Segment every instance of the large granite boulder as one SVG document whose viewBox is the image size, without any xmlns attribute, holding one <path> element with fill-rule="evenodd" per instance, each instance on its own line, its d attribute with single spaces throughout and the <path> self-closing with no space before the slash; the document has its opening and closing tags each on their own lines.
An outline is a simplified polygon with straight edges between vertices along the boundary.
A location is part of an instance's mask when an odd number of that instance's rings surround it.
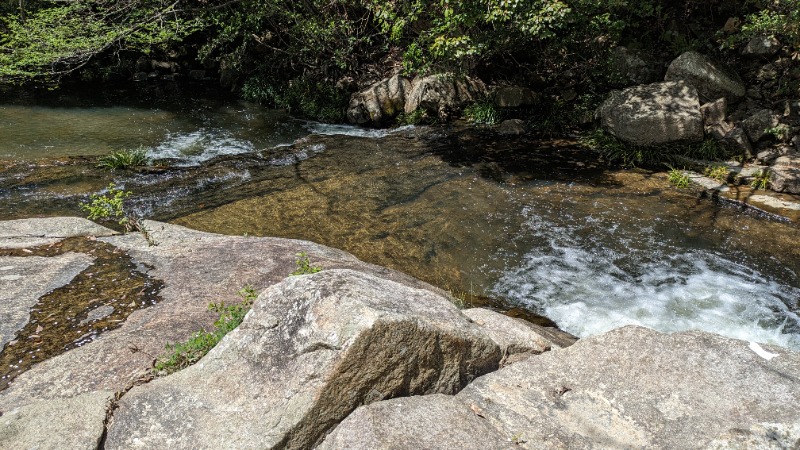
<svg viewBox="0 0 800 450">
<path fill-rule="evenodd" d="M 613 91 L 608 98 L 598 109 L 597 113 L 603 128 L 624 141 L 637 145 L 652 146 L 673 142 L 690 141 L 700 141 L 703 137 L 703 122 L 697 90 L 686 82 L 662 82 L 627 88 L 621 91 Z"/>
<path fill-rule="evenodd" d="M 574 345 L 516 363 L 478 379 L 451 399 L 418 398 L 368 405 L 357 410 L 328 436 L 323 448 L 367 448 L 364 443 L 380 448 L 385 443 L 400 443 L 390 448 L 416 448 L 414 442 L 433 442 L 428 448 L 454 448 L 448 444 L 436 445 L 435 438 L 442 429 L 449 429 L 452 436 L 469 436 L 471 429 L 481 437 L 483 448 L 507 448 L 509 444 L 528 449 L 653 448 L 674 449 L 727 448 L 737 445 L 750 445 L 735 448 L 796 448 L 800 443 L 800 417 L 797 413 L 800 400 L 800 354 L 782 348 L 768 347 L 702 332 L 686 332 L 669 335 L 638 327 L 630 326 L 579 341 Z M 415 438 L 401 437 L 396 430 L 408 430 Z M 434 427 L 416 426 L 422 417 Z M 375 420 L 377 411 L 386 421 Z M 465 448 L 470 448 L 465 437 Z"/>
<path fill-rule="evenodd" d="M 767 130 L 774 127 L 778 126 L 780 122 L 780 116 L 776 115 L 769 109 L 762 109 L 757 111 L 742 121 L 742 126 L 751 142 L 755 143 L 768 135 Z"/>
<path fill-rule="evenodd" d="M 350 270 L 327 270 L 314 275 L 289 279 L 264 291 L 240 327 L 227 335 L 222 342 L 197 364 L 171 376 L 132 389 L 120 401 L 108 432 L 106 448 L 153 448 L 168 443 L 170 448 L 310 448 L 324 437 L 325 433 L 361 405 L 386 398 L 436 393 L 455 394 L 474 378 L 495 369 L 500 359 L 500 349 L 446 299 L 426 291 Z"/>
<path fill-rule="evenodd" d="M 794 194 L 800 194 L 800 155 L 795 153 L 778 157 L 773 163 L 769 170 L 770 172 L 770 186 L 772 190 Z"/>
<path fill-rule="evenodd" d="M 405 108 L 405 113 L 412 113 L 418 109 L 422 109 L 432 116 L 445 120 L 466 105 L 485 98 L 487 94 L 487 89 L 483 82 L 474 78 L 462 77 L 451 74 L 436 74 L 413 79 L 411 91 L 406 99 Z"/>
<path fill-rule="evenodd" d="M 309 242 L 289 239 L 227 236 L 195 231 L 179 226 L 144 220 L 154 246 L 139 233 L 96 238 L 132 257 L 144 271 L 165 283 L 156 304 L 133 312 L 120 327 L 100 335 L 97 339 L 52 358 L 40 362 L 13 380 L 7 389 L 0 391 L 0 417 L 9 419 L 0 422 L 0 448 L 32 448 L 26 443 L 34 441 L 18 430 L 41 430 L 36 442 L 39 448 L 84 448 L 74 442 L 96 442 L 104 432 L 103 422 L 112 407 L 100 399 L 120 397 L 132 386 L 149 381 L 154 358 L 163 353 L 166 344 L 183 341 L 201 328 L 209 328 L 217 316 L 207 309 L 211 302 L 233 303 L 240 300 L 236 293 L 242 286 L 251 285 L 259 291 L 282 280 L 295 269 L 298 251 L 307 252 L 315 264 L 326 269 L 352 269 L 377 275 L 415 289 L 441 292 L 427 284 L 395 271 L 364 263 L 347 253 Z M 54 218 L 0 222 L 0 248 L 29 248 L 87 234 L 114 235 L 111 231 L 80 218 Z M 42 277 L 52 274 L 49 284 L 42 278 L 30 293 L 34 299 L 41 291 L 69 281 L 71 274 L 85 265 L 89 256 L 73 253 L 47 259 L 50 264 L 38 266 Z M 2 267 L 10 267 L 3 276 L 27 276 L 16 256 L 13 262 L 4 261 Z M 32 271 L 40 257 L 20 257 Z M 74 438 L 55 431 L 65 429 L 83 430 Z M 27 310 L 30 302 L 26 300 L 23 308 Z"/>
<path fill-rule="evenodd" d="M 724 96 L 731 103 L 738 102 L 744 98 L 746 90 L 743 81 L 734 71 L 697 52 L 687 51 L 672 61 L 667 70 L 664 81 L 685 81 L 693 85 L 697 90 L 702 102 L 708 102 Z"/>
<path fill-rule="evenodd" d="M 411 92 L 411 83 L 407 78 L 396 75 L 390 78 L 382 80 L 365 89 L 353 95 L 347 109 L 347 118 L 352 123 L 361 125 L 370 123 L 375 125 L 384 124 L 405 110 L 406 96 Z"/>
</svg>

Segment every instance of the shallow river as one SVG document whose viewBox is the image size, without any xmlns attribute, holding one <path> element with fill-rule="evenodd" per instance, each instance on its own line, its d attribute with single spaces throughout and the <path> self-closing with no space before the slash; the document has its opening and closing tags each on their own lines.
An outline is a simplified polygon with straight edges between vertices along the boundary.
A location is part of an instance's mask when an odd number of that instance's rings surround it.
<svg viewBox="0 0 800 450">
<path fill-rule="evenodd" d="M 279 236 L 311 240 L 349 251 L 364 260 L 401 270 L 446 289 L 467 302 L 493 300 L 508 307 L 518 306 L 549 317 L 565 330 L 583 337 L 626 324 L 640 324 L 664 331 L 702 329 L 734 337 L 800 349 L 799 305 L 800 234 L 796 225 L 732 207 L 671 187 L 663 175 L 642 171 L 609 170 L 593 153 L 568 142 L 497 136 L 491 132 L 458 128 L 410 127 L 384 132 L 295 121 L 285 114 L 211 96 L 195 98 L 178 93 L 166 101 L 131 101 L 124 98 L 51 96 L 13 100 L 0 105 L 0 219 L 63 214 L 84 215 L 76 205 L 114 181 L 134 193 L 128 207 L 142 216 L 220 233 Z M 143 146 L 157 164 L 148 170 L 110 172 L 96 167 L 98 154 Z"/>
</svg>

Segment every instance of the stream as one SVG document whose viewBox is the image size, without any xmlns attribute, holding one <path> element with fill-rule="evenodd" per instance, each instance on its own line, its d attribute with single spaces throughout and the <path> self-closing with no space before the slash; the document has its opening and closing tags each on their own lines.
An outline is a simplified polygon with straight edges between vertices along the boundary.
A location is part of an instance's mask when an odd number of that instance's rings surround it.
<svg viewBox="0 0 800 450">
<path fill-rule="evenodd" d="M 39 216 L 86 215 L 77 205 L 112 182 L 133 193 L 126 206 L 139 216 L 218 233 L 306 239 L 345 250 L 366 261 L 400 270 L 447 290 L 464 302 L 522 309 L 548 317 L 565 330 L 584 338 L 626 324 L 639 324 L 663 331 L 700 329 L 736 338 L 800 349 L 800 247 L 800 232 L 794 223 L 676 189 L 661 174 L 643 170 L 610 169 L 593 153 L 568 140 L 500 136 L 492 131 L 458 125 L 372 130 L 307 122 L 256 105 L 230 100 L 228 96 L 176 91 L 164 93 L 52 93 L 5 99 L 0 105 L 0 220 Z M 97 167 L 98 157 L 116 150 L 142 148 L 154 161 L 148 169 L 108 171 Z"/>
</svg>

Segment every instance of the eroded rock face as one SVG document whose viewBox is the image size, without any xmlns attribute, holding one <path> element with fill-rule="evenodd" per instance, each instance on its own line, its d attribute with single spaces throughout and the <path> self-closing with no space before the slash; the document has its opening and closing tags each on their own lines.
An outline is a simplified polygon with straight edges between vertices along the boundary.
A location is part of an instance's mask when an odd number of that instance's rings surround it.
<svg viewBox="0 0 800 450">
<path fill-rule="evenodd" d="M 744 120 L 742 122 L 742 126 L 750 140 L 755 143 L 767 135 L 767 130 L 778 125 L 780 122 L 780 117 L 772 113 L 772 111 L 768 109 L 763 109 L 756 112 Z"/>
<path fill-rule="evenodd" d="M 68 237 L 85 236 L 110 236 L 118 233 L 105 227 L 96 224 L 88 220 L 76 217 L 53 217 L 49 218 L 36 218 L 16 220 L 0 221 L 0 248 L 21 248 L 32 247 L 56 243 Z"/>
<path fill-rule="evenodd" d="M 662 82 L 628 88 L 621 91 L 613 91 L 610 96 L 597 110 L 602 127 L 624 141 L 634 144 L 649 146 L 682 141 L 700 141 L 703 137 L 703 122 L 697 90 L 686 82 Z"/>
<path fill-rule="evenodd" d="M 472 78 L 457 77 L 451 74 L 436 74 L 414 79 L 410 93 L 406 99 L 405 112 L 410 113 L 421 108 L 433 116 L 445 120 L 453 113 L 468 104 L 477 101 L 486 96 L 486 87 L 480 80 Z"/>
<path fill-rule="evenodd" d="M 426 290 L 417 289 L 351 270 L 327 270 L 314 275 L 290 278 L 264 291 L 240 327 L 226 336 L 221 343 L 197 364 L 171 376 L 132 389 L 121 400 L 108 433 L 107 448 L 156 447 L 168 442 L 171 448 L 309 448 L 321 440 L 327 432 L 359 405 L 386 398 L 435 393 L 455 393 L 474 378 L 496 368 L 500 359 L 500 349 L 447 300 Z"/>
<path fill-rule="evenodd" d="M 682 54 L 669 65 L 664 81 L 685 81 L 691 84 L 697 89 L 701 101 L 706 102 L 712 101 L 723 96 L 731 103 L 737 102 L 744 98 L 746 90 L 741 78 L 733 71 L 699 53 L 693 51 L 689 51 Z"/>
<path fill-rule="evenodd" d="M 485 448 L 518 448 L 541 449 L 637 448 L 687 449 L 712 448 L 792 448 L 800 443 L 800 422 L 797 415 L 797 405 L 800 400 L 800 354 L 777 347 L 754 347 L 746 342 L 701 332 L 688 332 L 669 335 L 638 327 L 630 326 L 579 341 L 574 345 L 519 362 L 477 379 L 454 397 L 429 397 L 387 401 L 359 408 L 328 436 L 322 448 L 387 448 L 384 444 L 396 444 L 393 448 L 416 448 L 413 442 L 432 442 L 430 449 L 455 447 L 434 443 L 440 429 L 448 429 L 451 436 L 469 436 L 473 429 Z M 412 439 L 393 430 L 402 430 L 416 437 Z M 388 423 L 376 419 L 379 413 Z M 424 421 L 433 425 L 419 426 Z M 780 443 L 781 447 L 768 447 Z"/>
<path fill-rule="evenodd" d="M 776 159 L 770 169 L 771 176 L 770 181 L 771 189 L 780 192 L 785 192 L 795 194 L 800 194 L 800 156 L 797 154 L 790 154 L 792 155 L 781 156 Z"/>
<path fill-rule="evenodd" d="M 348 106 L 347 115 L 349 122 L 356 124 L 366 124 L 370 123 L 378 125 L 386 122 L 405 110 L 406 97 L 411 90 L 411 83 L 407 78 L 396 75 L 390 78 L 382 80 L 364 90 L 353 95 Z"/>
<path fill-rule="evenodd" d="M 478 407 L 488 421 L 507 435 L 521 434 L 525 448 L 702 448 L 711 441 L 736 429 L 747 429 L 756 424 L 769 423 L 791 426 L 798 420 L 797 407 L 800 397 L 800 354 L 784 349 L 772 347 L 761 349 L 777 355 L 769 361 L 758 355 L 746 342 L 701 332 L 688 332 L 669 335 L 638 327 L 624 327 L 599 336 L 584 339 L 569 348 L 552 352 L 514 364 L 477 380 L 456 396 L 463 404 Z"/>
</svg>

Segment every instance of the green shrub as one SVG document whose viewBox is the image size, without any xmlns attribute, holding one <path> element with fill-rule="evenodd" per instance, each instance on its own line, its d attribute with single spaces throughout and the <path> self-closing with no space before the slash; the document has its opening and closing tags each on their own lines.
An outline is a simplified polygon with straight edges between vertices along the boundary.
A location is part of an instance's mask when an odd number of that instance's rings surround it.
<svg viewBox="0 0 800 450">
<path fill-rule="evenodd" d="M 674 168 L 670 168 L 670 170 L 668 173 L 668 181 L 680 189 L 684 189 L 689 187 L 690 183 L 690 179 L 688 175 L 685 171 Z"/>
<path fill-rule="evenodd" d="M 756 190 L 766 190 L 770 187 L 771 183 L 771 177 L 772 175 L 769 169 L 762 169 L 754 174 L 754 177 L 750 184 L 751 187 Z"/>
<path fill-rule="evenodd" d="M 81 202 L 78 206 L 88 213 L 87 219 L 104 221 L 108 220 L 115 221 L 120 225 L 124 226 L 128 231 L 130 223 L 130 219 L 126 213 L 124 206 L 124 200 L 133 193 L 118 189 L 114 183 L 109 183 L 105 194 L 91 194 L 89 203 Z"/>
<path fill-rule="evenodd" d="M 231 331 L 240 325 L 258 295 L 252 286 L 245 286 L 238 293 L 242 301 L 232 305 L 226 305 L 222 302 L 209 304 L 209 310 L 219 313 L 220 317 L 214 322 L 212 331 L 199 331 L 186 341 L 165 346 L 168 352 L 157 358 L 154 368 L 154 375 L 163 376 L 176 372 L 197 362 L 219 343 L 221 339 Z"/>
<path fill-rule="evenodd" d="M 147 155 L 147 151 L 142 145 L 138 148 L 133 150 L 122 150 L 113 152 L 100 158 L 98 167 L 111 169 L 112 171 L 118 169 L 126 169 L 148 165 L 150 161 Z"/>
<path fill-rule="evenodd" d="M 730 173 L 730 171 L 728 167 L 724 165 L 711 165 L 713 166 L 706 167 L 704 171 L 704 175 L 717 180 L 721 182 L 726 182 Z"/>
<path fill-rule="evenodd" d="M 301 252 L 296 255 L 298 257 L 296 261 L 296 270 L 289 275 L 294 276 L 310 274 L 313 274 L 321 271 L 323 268 L 312 265 L 310 258 L 307 253 Z"/>
<path fill-rule="evenodd" d="M 470 105 L 464 109 L 463 116 L 467 121 L 474 124 L 493 125 L 499 122 L 500 115 L 492 103 L 487 101 L 480 102 L 477 102 Z"/>
</svg>

